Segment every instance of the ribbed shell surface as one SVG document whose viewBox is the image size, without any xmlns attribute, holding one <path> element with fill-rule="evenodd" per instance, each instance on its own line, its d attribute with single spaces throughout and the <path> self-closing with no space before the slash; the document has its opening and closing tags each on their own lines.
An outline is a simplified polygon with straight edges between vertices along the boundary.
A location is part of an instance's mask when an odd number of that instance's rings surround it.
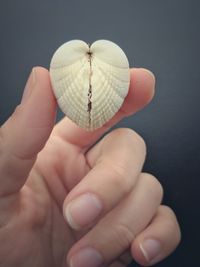
<svg viewBox="0 0 200 267">
<path fill-rule="evenodd" d="M 62 45 L 55 53 L 52 58 L 50 66 L 50 73 L 53 90 L 57 100 L 58 104 L 63 112 L 73 121 L 79 126 L 90 131 L 94 130 L 102 126 L 114 116 L 121 107 L 128 92 L 130 80 L 129 64 L 125 54 L 124 53 L 121 48 L 112 42 L 105 40 L 100 40 L 95 42 L 90 46 L 85 42 L 78 40 L 73 40 Z"/>
</svg>

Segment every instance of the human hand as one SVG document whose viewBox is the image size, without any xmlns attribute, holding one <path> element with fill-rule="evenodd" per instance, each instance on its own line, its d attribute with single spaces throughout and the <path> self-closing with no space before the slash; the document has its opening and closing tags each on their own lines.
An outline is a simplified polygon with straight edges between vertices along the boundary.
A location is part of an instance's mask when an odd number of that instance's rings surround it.
<svg viewBox="0 0 200 267">
<path fill-rule="evenodd" d="M 153 96 L 155 82 L 152 74 L 143 69 L 131 69 L 131 83 L 129 93 L 122 107 L 112 120 L 103 127 L 93 132 L 87 132 L 79 128 L 66 117 L 54 127 L 56 104 L 51 88 L 48 70 L 36 67 L 29 78 L 21 103 L 10 118 L 0 129 L 0 185 L 0 266 L 5 267 L 27 266 L 48 267 L 66 266 L 79 267 L 111 266 L 118 267 L 127 265 L 132 257 L 141 264 L 148 266 L 163 259 L 175 249 L 180 239 L 180 231 L 174 214 L 170 208 L 160 205 L 162 197 L 162 188 L 157 179 L 149 174 L 141 173 L 146 151 L 144 141 L 134 131 L 127 129 L 118 129 L 108 134 L 94 146 L 94 144 L 109 128 L 124 117 L 132 114 L 147 104 Z M 148 249 L 155 255 L 155 248 L 159 249 L 158 256 L 152 257 L 148 253 Z M 72 202 L 77 209 L 72 208 Z M 151 239 L 146 243 L 146 248 L 144 241 Z M 102 256 L 104 262 L 100 262 Z"/>
</svg>

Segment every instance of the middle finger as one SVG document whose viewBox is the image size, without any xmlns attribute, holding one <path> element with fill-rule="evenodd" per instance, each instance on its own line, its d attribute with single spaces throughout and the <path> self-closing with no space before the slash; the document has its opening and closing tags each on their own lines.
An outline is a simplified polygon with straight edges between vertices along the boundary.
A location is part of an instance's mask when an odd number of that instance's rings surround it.
<svg viewBox="0 0 200 267">
<path fill-rule="evenodd" d="M 118 129 L 109 134 L 87 153 L 86 157 L 88 163 L 92 169 L 68 195 L 64 202 L 63 208 L 64 216 L 72 228 L 78 230 L 86 228 L 97 222 L 97 220 L 114 207 L 121 201 L 123 197 L 127 195 L 132 189 L 142 168 L 145 157 L 145 145 L 143 139 L 133 131 L 129 129 Z"/>
</svg>

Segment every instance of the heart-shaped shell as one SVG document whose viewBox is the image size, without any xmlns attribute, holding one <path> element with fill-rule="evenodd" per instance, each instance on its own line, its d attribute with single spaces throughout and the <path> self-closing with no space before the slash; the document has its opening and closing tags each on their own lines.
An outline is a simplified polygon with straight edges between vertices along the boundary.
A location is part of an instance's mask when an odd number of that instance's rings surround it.
<svg viewBox="0 0 200 267">
<path fill-rule="evenodd" d="M 62 45 L 55 53 L 52 58 L 50 66 L 50 73 L 52 85 L 58 104 L 63 112 L 73 121 L 78 125 L 83 128 L 90 131 L 99 128 L 112 118 L 120 108 L 128 92 L 130 80 L 129 64 L 126 56 L 120 47 L 114 43 L 106 40 L 99 40 L 93 43 L 91 46 L 80 40 L 72 40 Z"/>
</svg>

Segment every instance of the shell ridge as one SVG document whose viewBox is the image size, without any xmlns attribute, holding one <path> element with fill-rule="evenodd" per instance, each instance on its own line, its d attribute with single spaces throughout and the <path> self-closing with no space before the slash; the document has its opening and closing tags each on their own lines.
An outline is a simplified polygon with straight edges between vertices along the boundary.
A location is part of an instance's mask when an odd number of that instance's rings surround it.
<svg viewBox="0 0 200 267">
<path fill-rule="evenodd" d="M 81 67 L 77 74 L 76 75 L 76 77 L 74 77 L 75 75 L 68 75 L 71 76 L 70 82 L 68 84 L 65 76 L 64 78 L 59 80 L 59 82 L 65 81 L 65 87 L 62 88 L 69 88 L 70 90 L 70 86 L 75 85 L 73 84 L 77 85 L 77 87 L 81 84 L 76 82 L 80 79 L 79 77 L 82 70 Z M 58 100 L 60 98 L 64 95 L 67 90 L 63 90 L 59 97 L 58 96 Z M 74 92 L 77 95 L 75 96 L 79 96 L 77 94 L 77 90 L 74 91 Z M 82 66 L 82 67 L 86 65 L 86 61 Z M 71 94 L 72 96 L 73 94 L 73 93 Z M 70 72 L 71 74 L 71 71 Z M 72 90 L 71 91 L 73 92 Z"/>
<path fill-rule="evenodd" d="M 72 66 L 75 64 L 77 64 L 77 62 L 75 62 L 70 65 L 66 65 L 66 63 L 62 62 L 64 63 L 59 64 L 59 67 L 58 65 L 54 65 L 56 64 L 52 62 L 50 65 L 50 68 L 53 70 L 58 70 L 65 67 Z M 81 56 L 79 60 L 82 60 L 85 56 L 85 54 L 83 54 L 82 58 Z"/>
<path fill-rule="evenodd" d="M 83 91 L 80 90 L 80 92 L 82 92 L 82 94 L 80 95 L 77 94 L 78 90 L 72 90 L 74 89 L 72 88 L 77 88 L 75 83 L 76 83 L 75 79 L 74 82 L 73 82 L 68 86 L 67 84 L 68 90 L 68 94 L 65 92 L 64 91 L 63 97 L 70 102 L 71 102 L 71 106 L 73 106 L 74 110 L 78 110 L 78 106 L 80 110 L 81 108 L 81 112 L 83 112 L 83 108 L 81 104 L 81 101 L 79 101 L 80 98 L 80 100 L 83 98 L 81 97 L 83 93 L 85 91 L 81 90 Z M 73 95 L 74 91 L 76 92 L 74 96 L 74 93 Z M 64 82 L 65 84 L 65 81 Z M 65 85 L 66 87 L 66 84 Z"/>
<path fill-rule="evenodd" d="M 111 112 L 112 113 L 117 112 L 120 108 L 122 106 L 118 107 L 117 106 L 114 101 L 108 102 L 110 101 L 105 101 L 100 104 L 100 102 L 98 106 L 99 106 L 98 110 L 96 110 L 96 112 L 97 114 L 104 113 L 109 109 Z M 117 102 L 119 103 L 117 104 L 122 103 L 123 103 L 123 99 L 121 97 L 117 96 L 118 100 Z M 113 113 L 113 116 L 110 116 L 111 119 L 114 115 Z M 96 116 L 96 119 L 98 119 L 98 116 Z M 113 106 L 114 104 L 114 108 Z M 99 109 L 99 113 L 98 111 Z M 103 107 L 105 108 L 102 108 Z"/>
<path fill-rule="evenodd" d="M 125 94 L 121 95 L 120 93 L 124 91 L 125 90 L 118 90 L 120 91 L 117 90 L 118 95 L 122 97 L 124 97 L 124 95 L 127 95 L 129 87 L 129 83 L 127 83 L 128 90 L 127 88 L 126 92 L 127 91 Z M 126 86 L 119 86 L 121 85 L 117 86 L 115 85 L 113 86 L 110 81 L 109 79 L 109 84 L 111 84 L 111 85 L 112 90 L 114 86 L 114 90 L 115 89 L 122 89 L 120 88 L 126 89 L 124 87 Z M 99 71 L 100 72 L 104 75 L 106 76 L 108 72 L 104 72 L 104 70 L 100 67 L 98 66 L 100 65 L 96 65 L 96 67 Z"/>
<path fill-rule="evenodd" d="M 65 78 L 70 76 L 71 75 L 71 71 L 66 75 L 65 73 L 65 76 L 58 79 L 55 79 L 56 82 L 58 82 L 62 80 L 62 79 L 66 79 Z M 83 65 L 79 65 L 78 73 L 81 69 L 81 68 L 85 66 L 86 64 L 86 62 L 85 62 L 83 63 L 81 64 Z M 66 68 L 67 69 L 73 69 L 73 66 L 67 66 L 63 67 L 65 70 L 66 72 Z M 78 65 L 78 62 L 76 62 L 76 65 Z"/>
<path fill-rule="evenodd" d="M 111 74 L 113 78 L 120 81 L 120 82 L 127 83 L 127 80 L 123 80 L 119 78 L 119 77 L 114 75 L 113 73 L 109 73 L 110 76 Z M 110 68 L 109 64 L 102 62 L 105 66 L 109 66 Z M 108 75 L 107 74 L 107 72 L 106 74 L 103 70 L 101 66 L 102 72 L 104 72 L 104 74 Z M 100 66 L 96 63 L 96 64 L 98 67 Z M 98 58 L 97 62 L 99 60 Z"/>
<path fill-rule="evenodd" d="M 122 67 L 121 65 L 121 67 L 119 66 L 113 65 L 111 66 L 116 68 L 119 69 L 124 70 L 125 68 L 125 71 L 128 67 L 129 66 L 125 67 L 127 66 Z M 99 58 L 97 59 L 101 61 L 105 64 L 111 65 L 111 64 L 108 63 L 103 60 L 102 58 L 98 57 L 98 55 L 95 55 L 96 58 Z"/>
<path fill-rule="evenodd" d="M 72 75 L 72 68 L 68 67 L 64 67 L 62 70 L 62 75 L 58 76 L 60 75 L 55 75 L 60 77 L 53 78 L 55 79 L 54 80 L 55 82 L 59 82 L 63 80 L 63 79 L 67 79 L 71 77 Z M 77 68 L 77 72 L 78 72 L 80 71 L 82 66 L 79 66 L 79 68 Z M 67 76 L 65 72 L 69 73 L 67 74 Z"/>
<path fill-rule="evenodd" d="M 79 102 L 75 101 L 77 102 L 72 101 L 74 100 L 74 98 L 70 98 L 69 96 L 65 94 L 61 100 L 59 100 L 59 102 L 61 105 L 61 109 L 65 111 L 64 112 L 68 115 L 72 115 L 75 116 L 75 120 L 77 123 L 77 114 L 81 115 L 82 114 L 84 113 L 78 111 L 83 108 L 81 106 L 81 104 L 79 107 Z M 63 102 L 64 106 L 62 104 Z"/>
<path fill-rule="evenodd" d="M 123 71 L 128 69 L 130 67 L 126 66 L 128 67 L 121 67 L 113 65 L 110 64 L 104 61 L 96 55 L 95 56 L 94 58 L 97 62 L 98 60 L 101 64 L 111 66 L 116 69 L 118 70 L 119 69 Z"/>
<path fill-rule="evenodd" d="M 107 70 L 107 71 L 100 67 L 98 66 L 100 65 L 96 65 L 96 67 L 101 74 L 101 75 L 108 76 L 109 76 L 109 79 L 112 80 L 112 83 L 115 79 L 115 77 L 111 75 L 109 70 Z M 119 84 L 120 83 L 116 83 L 119 85 L 117 86 L 118 85 L 114 84 L 115 87 L 119 87 L 121 88 L 121 86 Z M 121 84 L 122 82 L 118 77 L 118 79 Z M 124 83 L 122 86 L 123 87 L 124 87 Z"/>
<path fill-rule="evenodd" d="M 101 116 L 101 114 L 107 112 L 105 111 L 110 110 L 113 115 L 110 116 L 110 118 L 112 118 L 117 110 L 117 109 L 115 106 L 113 109 L 113 99 L 120 99 L 116 102 L 120 103 L 123 102 L 123 97 L 122 99 L 119 95 L 118 96 L 114 90 L 109 90 L 111 87 L 111 85 L 109 85 L 108 90 L 109 94 L 105 99 L 101 98 L 98 98 L 102 100 L 98 103 L 98 104 L 95 110 L 95 113 L 100 115 L 95 115 L 96 116 L 95 119 L 97 120 L 99 116 Z M 94 112 L 93 111 L 93 115 L 94 117 Z"/>
<path fill-rule="evenodd" d="M 79 101 L 80 95 L 77 94 L 78 90 L 72 90 L 74 89 L 72 88 L 76 88 L 76 82 L 77 84 L 78 85 L 77 87 L 81 84 L 76 81 L 79 79 L 74 79 L 69 85 L 65 79 L 63 79 L 61 88 L 68 88 L 68 90 L 63 91 L 59 98 L 58 99 L 59 102 L 62 97 L 67 101 L 65 102 L 70 102 L 72 106 L 73 106 L 76 111 L 77 107 L 77 106 L 81 108 L 81 102 Z M 80 90 L 79 90 L 80 92 L 84 92 Z M 74 97 L 74 93 L 75 91 L 75 95 Z"/>
<path fill-rule="evenodd" d="M 90 131 L 98 128 L 102 126 L 113 117 L 120 109 L 129 90 L 130 78 L 130 71 L 128 61 L 125 54 L 121 48 L 110 41 L 102 40 L 94 42 L 91 46 L 84 42 L 78 40 L 67 42 L 57 49 L 52 58 L 50 65 L 50 73 L 53 91 L 56 97 L 58 103 L 62 111 L 74 122 L 80 127 Z M 91 54 L 91 58 L 87 57 Z"/>
</svg>

